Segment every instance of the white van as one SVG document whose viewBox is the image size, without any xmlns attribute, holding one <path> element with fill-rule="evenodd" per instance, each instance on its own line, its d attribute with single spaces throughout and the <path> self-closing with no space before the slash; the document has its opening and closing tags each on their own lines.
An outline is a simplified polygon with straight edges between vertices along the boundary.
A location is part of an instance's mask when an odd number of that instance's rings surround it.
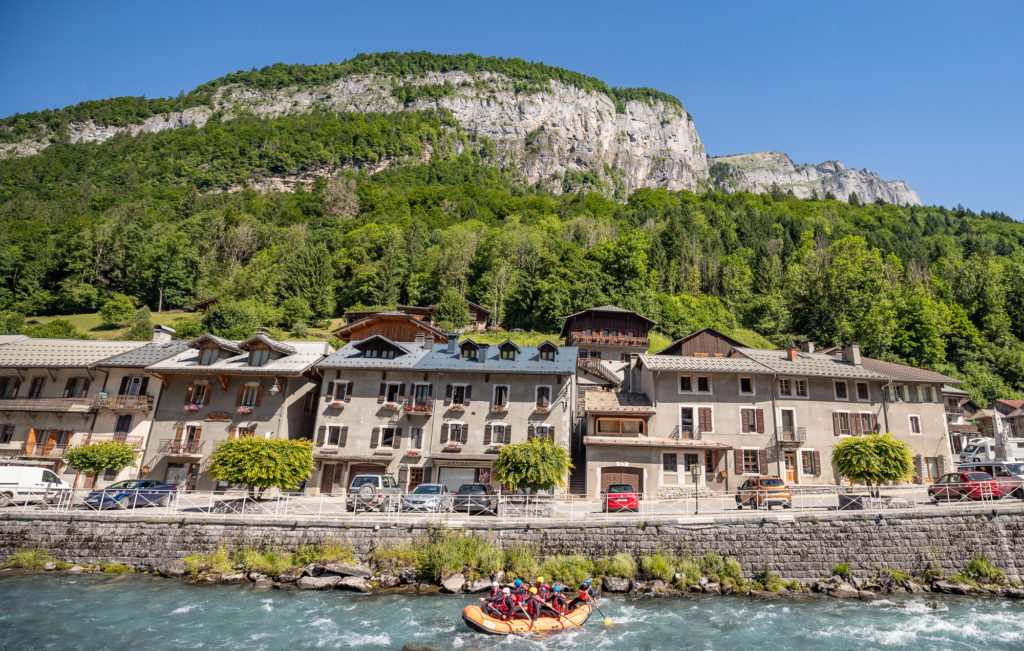
<svg viewBox="0 0 1024 651">
<path fill-rule="evenodd" d="M 56 500 L 71 490 L 70 486 L 52 471 L 44 468 L 25 466 L 9 466 L 0 466 L 0 506 L 6 506 L 13 503 L 24 503 Z"/>
<path fill-rule="evenodd" d="M 966 448 L 960 454 L 960 462 L 973 462 L 990 461 L 996 458 L 995 444 L 994 439 L 988 438 L 977 438 L 971 440 Z"/>
</svg>

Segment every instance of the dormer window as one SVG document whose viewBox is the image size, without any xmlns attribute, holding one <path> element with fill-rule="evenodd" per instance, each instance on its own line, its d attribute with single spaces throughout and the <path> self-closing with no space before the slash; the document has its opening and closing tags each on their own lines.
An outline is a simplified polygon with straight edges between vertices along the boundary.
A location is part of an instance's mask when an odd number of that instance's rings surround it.
<svg viewBox="0 0 1024 651">
<path fill-rule="evenodd" d="M 249 366 L 263 366 L 270 360 L 270 349 L 265 347 L 255 347 L 255 346 L 250 349 L 249 360 Z"/>
<path fill-rule="evenodd" d="M 460 352 L 461 359 L 477 359 L 478 351 L 478 345 L 471 341 L 466 341 L 461 345 Z"/>
<path fill-rule="evenodd" d="M 501 359 L 510 360 L 515 360 L 515 348 L 507 347 L 500 350 L 500 355 Z"/>
<path fill-rule="evenodd" d="M 538 346 L 539 356 L 540 360 L 545 361 L 554 361 L 557 353 L 557 347 L 549 342 L 544 342 Z"/>
<path fill-rule="evenodd" d="M 218 360 L 218 348 L 210 346 L 199 349 L 200 351 L 198 361 L 199 365 L 207 366 L 212 364 Z"/>
</svg>

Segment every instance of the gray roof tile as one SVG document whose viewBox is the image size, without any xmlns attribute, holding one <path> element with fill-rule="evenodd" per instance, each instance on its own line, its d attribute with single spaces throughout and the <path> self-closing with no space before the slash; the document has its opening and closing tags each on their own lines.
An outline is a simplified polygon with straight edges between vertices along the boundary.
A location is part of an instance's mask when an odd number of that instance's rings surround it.
<svg viewBox="0 0 1024 651">
<path fill-rule="evenodd" d="M 179 339 L 167 342 L 149 342 L 145 345 L 105 359 L 100 361 L 97 365 L 102 367 L 143 368 L 177 354 L 187 349 L 188 343 Z"/>
<path fill-rule="evenodd" d="M 679 356 L 655 354 L 646 354 L 638 356 L 640 363 L 645 367 L 655 371 L 677 371 L 743 373 L 759 374 L 772 373 L 771 369 L 753 360 L 741 357 L 707 357 Z"/>
<path fill-rule="evenodd" d="M 889 378 L 864 366 L 857 366 L 829 355 L 799 352 L 795 360 L 788 359 L 787 351 L 783 350 L 760 349 L 735 347 L 734 350 L 780 375 L 785 375 L 885 380 Z"/>
<path fill-rule="evenodd" d="M 95 365 L 102 360 L 145 346 L 151 342 L 139 341 L 113 341 L 25 338 L 0 346 L 0 367 L 37 368 L 55 367 L 74 368 L 86 368 Z"/>
<path fill-rule="evenodd" d="M 188 348 L 172 357 L 155 363 L 148 367 L 149 371 L 174 373 L 189 372 L 199 374 L 215 374 L 219 373 L 257 375 L 300 375 L 331 352 L 330 346 L 325 342 L 290 342 L 288 345 L 296 350 L 295 354 L 272 359 L 262 366 L 252 366 L 248 364 L 249 354 L 245 353 L 221 359 L 212 364 L 202 366 L 198 364 L 199 350 Z M 220 339 L 227 344 L 226 350 L 238 349 L 239 342 Z"/>
<path fill-rule="evenodd" d="M 459 348 L 449 354 L 447 344 L 436 344 L 429 350 L 418 344 L 405 342 L 401 345 L 412 352 L 391 359 L 363 358 L 356 345 L 360 342 L 350 342 L 318 364 L 317 368 L 336 369 L 407 369 L 419 371 L 435 371 L 495 373 L 570 374 L 575 372 L 578 352 L 577 347 L 559 347 L 554 361 L 545 361 L 540 359 L 538 348 L 534 346 L 523 346 L 514 360 L 501 359 L 498 346 L 478 344 L 481 360 L 461 358 Z"/>
</svg>

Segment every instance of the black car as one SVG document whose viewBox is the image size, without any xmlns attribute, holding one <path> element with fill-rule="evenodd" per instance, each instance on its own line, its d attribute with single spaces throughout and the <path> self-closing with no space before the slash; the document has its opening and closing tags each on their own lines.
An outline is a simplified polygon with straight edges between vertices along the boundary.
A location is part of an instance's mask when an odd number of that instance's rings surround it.
<svg viewBox="0 0 1024 651">
<path fill-rule="evenodd" d="M 478 483 L 461 485 L 455 494 L 453 508 L 454 512 L 475 513 L 487 512 L 492 513 L 497 513 L 498 499 L 494 491 L 488 484 Z"/>
<path fill-rule="evenodd" d="M 93 509 L 116 508 L 124 509 L 145 506 L 168 506 L 174 499 L 177 486 L 154 480 L 122 480 L 102 489 L 92 490 L 83 501 L 86 506 Z"/>
</svg>

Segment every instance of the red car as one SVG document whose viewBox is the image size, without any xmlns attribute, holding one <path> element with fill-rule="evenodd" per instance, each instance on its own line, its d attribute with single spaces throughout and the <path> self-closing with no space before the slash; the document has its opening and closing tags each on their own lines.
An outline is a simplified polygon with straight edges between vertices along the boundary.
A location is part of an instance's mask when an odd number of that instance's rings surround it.
<svg viewBox="0 0 1024 651">
<path fill-rule="evenodd" d="M 639 511 L 639 497 L 632 485 L 624 484 L 612 484 L 605 495 L 603 510 L 607 512 L 613 511 Z"/>
<path fill-rule="evenodd" d="M 928 494 L 933 503 L 937 503 L 941 500 L 951 501 L 991 499 L 1000 499 L 1004 495 L 998 484 L 990 474 L 983 472 L 972 471 L 970 472 L 961 472 L 947 473 L 929 487 Z"/>
</svg>

